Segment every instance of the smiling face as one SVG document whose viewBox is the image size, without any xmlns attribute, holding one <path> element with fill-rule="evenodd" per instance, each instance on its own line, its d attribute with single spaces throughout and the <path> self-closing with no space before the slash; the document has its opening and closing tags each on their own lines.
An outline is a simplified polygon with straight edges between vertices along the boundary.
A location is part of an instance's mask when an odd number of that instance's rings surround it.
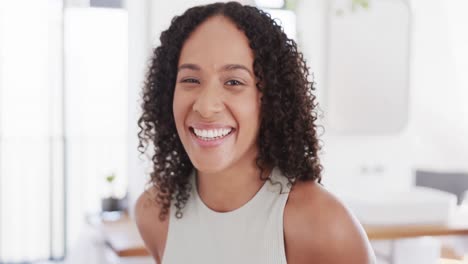
<svg viewBox="0 0 468 264">
<path fill-rule="evenodd" d="M 260 101 L 261 95 L 257 88 L 253 68 L 254 57 L 246 36 L 229 20 L 222 16 L 216 16 L 208 19 L 196 28 L 184 44 L 180 55 L 173 104 L 173 110 L 177 131 L 183 145 L 191 161 L 197 170 L 207 173 L 215 173 L 241 166 L 253 166 L 258 151 L 256 141 L 259 129 Z"/>
</svg>

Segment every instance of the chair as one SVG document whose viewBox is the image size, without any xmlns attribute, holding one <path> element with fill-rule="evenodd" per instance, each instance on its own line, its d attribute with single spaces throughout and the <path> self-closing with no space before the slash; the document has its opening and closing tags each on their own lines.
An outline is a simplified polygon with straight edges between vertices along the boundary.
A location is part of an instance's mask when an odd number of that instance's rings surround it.
<svg viewBox="0 0 468 264">
<path fill-rule="evenodd" d="M 455 194 L 457 197 L 457 202 L 459 206 L 465 197 L 464 195 L 468 188 L 468 172 L 437 172 L 421 170 L 416 170 L 415 175 L 415 185 L 418 186 L 433 188 Z"/>
</svg>

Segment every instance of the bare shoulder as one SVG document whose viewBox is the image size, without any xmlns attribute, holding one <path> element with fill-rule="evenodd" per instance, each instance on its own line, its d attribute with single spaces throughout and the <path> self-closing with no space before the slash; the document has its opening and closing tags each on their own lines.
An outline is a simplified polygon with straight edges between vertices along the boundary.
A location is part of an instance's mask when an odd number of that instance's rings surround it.
<svg viewBox="0 0 468 264">
<path fill-rule="evenodd" d="M 137 200 L 135 207 L 135 218 L 138 229 L 147 249 L 148 249 L 157 263 L 161 263 L 161 258 L 163 255 L 167 237 L 169 218 L 169 214 L 164 220 L 160 220 L 159 216 L 160 210 L 160 205 L 155 201 L 156 191 L 154 187 L 152 187 L 141 194 Z"/>
<path fill-rule="evenodd" d="M 284 221 L 285 247 L 288 263 L 298 264 L 305 263 L 321 263 L 336 264 L 340 263 L 357 264 L 366 264 L 375 263 L 375 258 L 366 235 L 362 227 L 357 220 L 345 206 L 334 196 L 317 183 L 312 181 L 305 182 L 296 182 L 291 191 L 284 212 Z"/>
</svg>

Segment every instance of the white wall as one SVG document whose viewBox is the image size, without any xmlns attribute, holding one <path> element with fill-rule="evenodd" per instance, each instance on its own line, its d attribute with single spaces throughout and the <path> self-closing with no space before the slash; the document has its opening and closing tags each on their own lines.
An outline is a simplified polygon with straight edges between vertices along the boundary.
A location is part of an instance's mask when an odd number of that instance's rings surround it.
<svg viewBox="0 0 468 264">
<path fill-rule="evenodd" d="M 323 179 L 325 186 L 337 192 L 342 191 L 350 186 L 356 191 L 373 186 L 385 186 L 390 189 L 407 188 L 411 183 L 411 170 L 410 155 L 406 147 L 410 141 L 410 132 L 408 126 L 397 134 L 391 135 L 372 136 L 364 135 L 340 135 L 331 133 L 325 119 L 321 119 L 319 123 L 324 126 L 323 149 L 320 157 L 324 166 Z M 325 39 L 326 33 L 326 26 L 327 0 L 316 0 L 312 1 L 301 1 L 298 9 L 298 27 L 300 46 L 314 75 L 317 90 L 318 102 L 324 116 L 328 114 L 325 102 L 326 96 L 325 88 L 326 74 L 326 52 L 327 44 Z M 320 128 L 319 133 L 323 132 Z"/>
<path fill-rule="evenodd" d="M 411 50 L 410 105 L 409 120 L 405 129 L 399 133 L 391 136 L 340 136 L 327 133 L 327 128 L 325 123 L 324 150 L 322 158 L 325 167 L 324 174 L 324 183 L 336 191 L 353 186 L 354 190 L 374 186 L 384 186 L 391 189 L 407 188 L 412 182 L 413 170 L 418 169 L 428 169 L 444 171 L 468 170 L 468 139 L 463 135 L 468 135 L 468 125 L 467 108 L 463 102 L 468 100 L 467 91 L 468 87 L 462 87 L 463 80 L 455 76 L 454 59 L 449 41 L 447 19 L 447 7 L 454 9 L 455 4 L 461 5 L 461 1 L 423 0 L 414 0 L 410 1 L 412 11 L 412 26 L 413 30 Z M 316 0 L 314 1 L 302 1 L 298 10 L 298 28 L 301 47 L 315 75 L 318 89 L 319 102 L 323 103 L 324 99 L 323 93 L 325 77 L 325 44 L 324 40 L 326 0 Z M 369 173 L 362 173 L 364 166 L 368 168 Z M 382 171 L 373 174 L 374 169 Z M 464 63 L 459 61 L 459 66 Z"/>
<path fill-rule="evenodd" d="M 443 171 L 448 170 L 461 170 L 468 171 L 468 137 L 468 96 L 466 82 L 466 69 L 456 68 L 454 55 L 468 63 L 468 53 L 461 53 L 460 49 L 456 55 L 452 53 L 456 44 L 461 42 L 453 42 L 448 32 L 456 28 L 449 28 L 448 22 L 456 17 L 461 26 L 468 23 L 466 16 L 467 6 L 466 1 L 422 0 L 411 0 L 414 16 L 414 25 L 412 79 L 412 98 L 413 102 L 412 113 L 414 117 L 413 127 L 415 131 L 413 138 L 414 167 Z M 457 36 L 466 36 L 466 32 L 458 26 Z M 461 12 L 453 13 L 458 8 Z M 460 75 L 456 76 L 457 70 Z"/>
</svg>

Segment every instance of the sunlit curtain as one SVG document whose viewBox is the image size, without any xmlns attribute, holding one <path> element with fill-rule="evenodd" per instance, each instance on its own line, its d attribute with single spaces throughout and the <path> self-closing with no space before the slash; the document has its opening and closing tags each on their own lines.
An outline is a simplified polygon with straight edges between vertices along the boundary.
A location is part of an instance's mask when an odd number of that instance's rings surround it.
<svg viewBox="0 0 468 264">
<path fill-rule="evenodd" d="M 65 241 L 64 224 L 64 148 L 62 104 L 63 91 L 62 64 L 62 33 L 63 29 L 62 0 L 40 0 L 18 1 L 0 0 L 0 261 L 9 263 L 61 258 L 64 254 Z"/>
</svg>

